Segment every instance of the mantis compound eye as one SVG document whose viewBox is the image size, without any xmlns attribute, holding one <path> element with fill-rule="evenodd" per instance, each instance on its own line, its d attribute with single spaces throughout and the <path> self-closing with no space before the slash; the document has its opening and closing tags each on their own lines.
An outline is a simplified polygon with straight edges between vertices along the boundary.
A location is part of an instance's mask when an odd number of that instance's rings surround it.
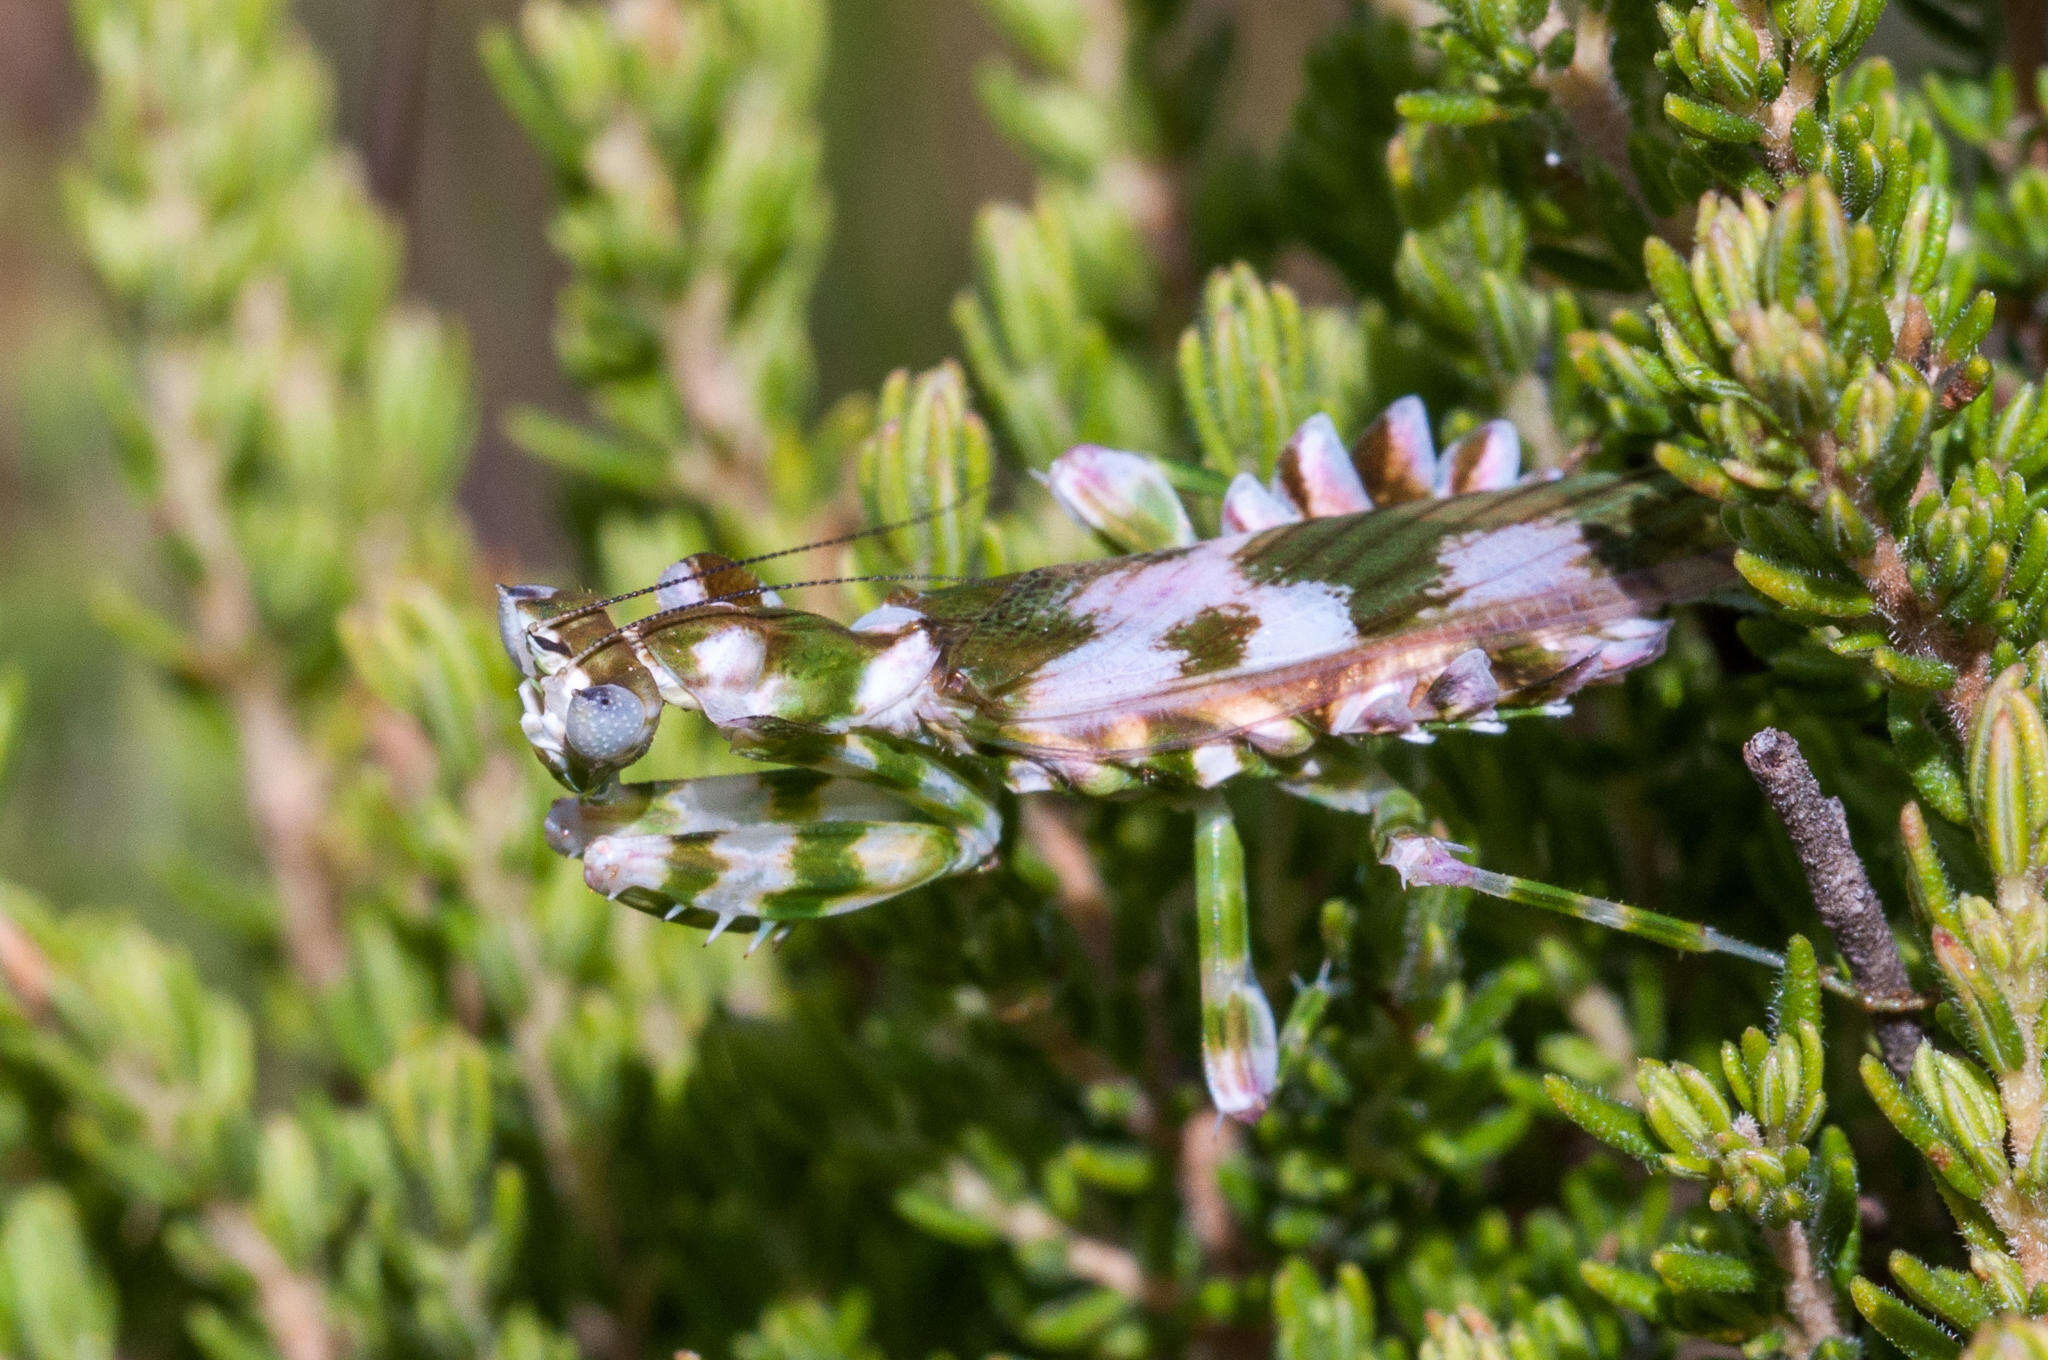
<svg viewBox="0 0 2048 1360">
<path fill-rule="evenodd" d="M 593 686 L 577 691 L 569 701 L 564 730 L 565 743 L 573 753 L 592 764 L 618 770 L 638 758 L 652 741 L 656 722 L 638 695 L 624 686 L 607 684 Z"/>
<path fill-rule="evenodd" d="M 502 644 L 523 675 L 531 679 L 536 673 L 536 666 L 532 651 L 529 627 L 535 620 L 528 605 L 554 597 L 556 591 L 551 587 L 536 585 L 502 586 L 498 587 L 499 605 L 499 625 Z"/>
</svg>

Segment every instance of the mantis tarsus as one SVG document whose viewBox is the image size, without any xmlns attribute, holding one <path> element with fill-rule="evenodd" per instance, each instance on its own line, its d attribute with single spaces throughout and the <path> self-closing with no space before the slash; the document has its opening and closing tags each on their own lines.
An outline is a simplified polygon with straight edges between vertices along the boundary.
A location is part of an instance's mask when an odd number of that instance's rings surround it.
<svg viewBox="0 0 2048 1360">
<path fill-rule="evenodd" d="M 1660 654 L 1669 625 L 1655 611 L 1732 585 L 1728 554 L 1707 504 L 1657 475 L 1521 480 L 1515 431 L 1496 421 L 1437 455 L 1419 402 L 1407 398 L 1347 448 L 1325 416 L 1307 421 L 1282 452 L 1270 484 L 1241 475 L 1222 497 L 1222 537 L 1197 542 L 1183 514 L 1155 550 L 902 593 L 850 625 L 794 608 L 742 567 L 703 553 L 665 572 L 654 614 L 616 627 L 604 600 L 536 585 L 501 588 L 503 639 L 523 672 L 524 729 L 541 759 L 576 796 L 556 803 L 546 829 L 557 850 L 581 857 L 590 887 L 638 909 L 720 930 L 742 922 L 769 936 L 785 924 L 855 910 L 988 863 L 1002 845 L 1004 795 L 1060 790 L 1105 797 L 1170 794 L 1195 800 L 1205 1076 L 1220 1111 L 1255 1118 L 1273 1091 L 1278 1053 L 1273 1016 L 1251 967 L 1242 848 L 1217 786 L 1251 779 L 1342 808 L 1368 808 L 1377 788 L 1349 748 L 1389 736 L 1423 740 L 1442 727 L 1494 727 L 1511 712 L 1549 709 Z M 648 749 L 664 706 L 700 711 L 741 753 L 781 767 L 757 774 L 626 785 L 619 775 Z M 1053 489 L 1159 475 L 1137 456 L 1084 446 L 1054 466 Z"/>
</svg>

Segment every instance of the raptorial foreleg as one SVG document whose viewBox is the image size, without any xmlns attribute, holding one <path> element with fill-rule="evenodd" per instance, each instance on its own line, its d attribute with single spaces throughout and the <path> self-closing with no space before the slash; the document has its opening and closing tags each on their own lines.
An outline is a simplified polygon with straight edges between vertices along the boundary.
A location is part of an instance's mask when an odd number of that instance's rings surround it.
<svg viewBox="0 0 2048 1360">
<path fill-rule="evenodd" d="M 802 768 L 627 787 L 621 800 L 605 803 L 559 802 L 549 820 L 550 841 L 563 853 L 580 856 L 592 889 L 644 911 L 721 931 L 734 923 L 757 923 L 763 928 L 857 910 L 981 865 L 993 855 L 1000 837 L 1000 814 L 987 796 L 947 768 L 905 744 L 868 736 L 801 731 L 760 730 L 746 734 L 750 754 L 802 764 Z"/>
</svg>

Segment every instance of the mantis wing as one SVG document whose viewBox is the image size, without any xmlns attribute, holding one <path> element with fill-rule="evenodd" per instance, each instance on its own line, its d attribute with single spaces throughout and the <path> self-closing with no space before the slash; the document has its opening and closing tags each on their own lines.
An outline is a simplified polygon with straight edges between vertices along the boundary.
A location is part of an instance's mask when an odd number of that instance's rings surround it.
<svg viewBox="0 0 2048 1360">
<path fill-rule="evenodd" d="M 1657 655 L 1666 625 L 1650 617 L 1659 606 L 1712 594 L 1735 580 L 1709 508 L 1665 478 L 1591 475 L 1294 524 L 1154 554 L 1045 569 L 931 594 L 916 606 L 952 633 L 948 659 L 981 709 L 989 743 L 1031 753 L 1121 757 L 1198 745 L 1311 715 L 1327 733 L 1397 731 L 1510 702 L 1543 702 Z"/>
</svg>

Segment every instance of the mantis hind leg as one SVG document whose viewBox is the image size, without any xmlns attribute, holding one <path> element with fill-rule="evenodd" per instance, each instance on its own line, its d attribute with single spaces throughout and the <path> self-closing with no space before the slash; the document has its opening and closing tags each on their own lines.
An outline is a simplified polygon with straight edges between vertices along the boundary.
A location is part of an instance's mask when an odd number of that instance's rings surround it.
<svg viewBox="0 0 2048 1360">
<path fill-rule="evenodd" d="M 752 731 L 735 743 L 749 754 L 798 765 L 765 773 L 626 786 L 619 799 L 603 803 L 562 801 L 549 816 L 550 840 L 560 852 L 580 857 L 591 889 L 643 911 L 720 931 L 736 923 L 759 924 L 764 935 L 777 925 L 853 911 L 980 866 L 992 856 L 1001 835 L 1000 814 L 986 795 L 927 754 L 903 742 L 872 736 L 769 729 Z"/>
</svg>

